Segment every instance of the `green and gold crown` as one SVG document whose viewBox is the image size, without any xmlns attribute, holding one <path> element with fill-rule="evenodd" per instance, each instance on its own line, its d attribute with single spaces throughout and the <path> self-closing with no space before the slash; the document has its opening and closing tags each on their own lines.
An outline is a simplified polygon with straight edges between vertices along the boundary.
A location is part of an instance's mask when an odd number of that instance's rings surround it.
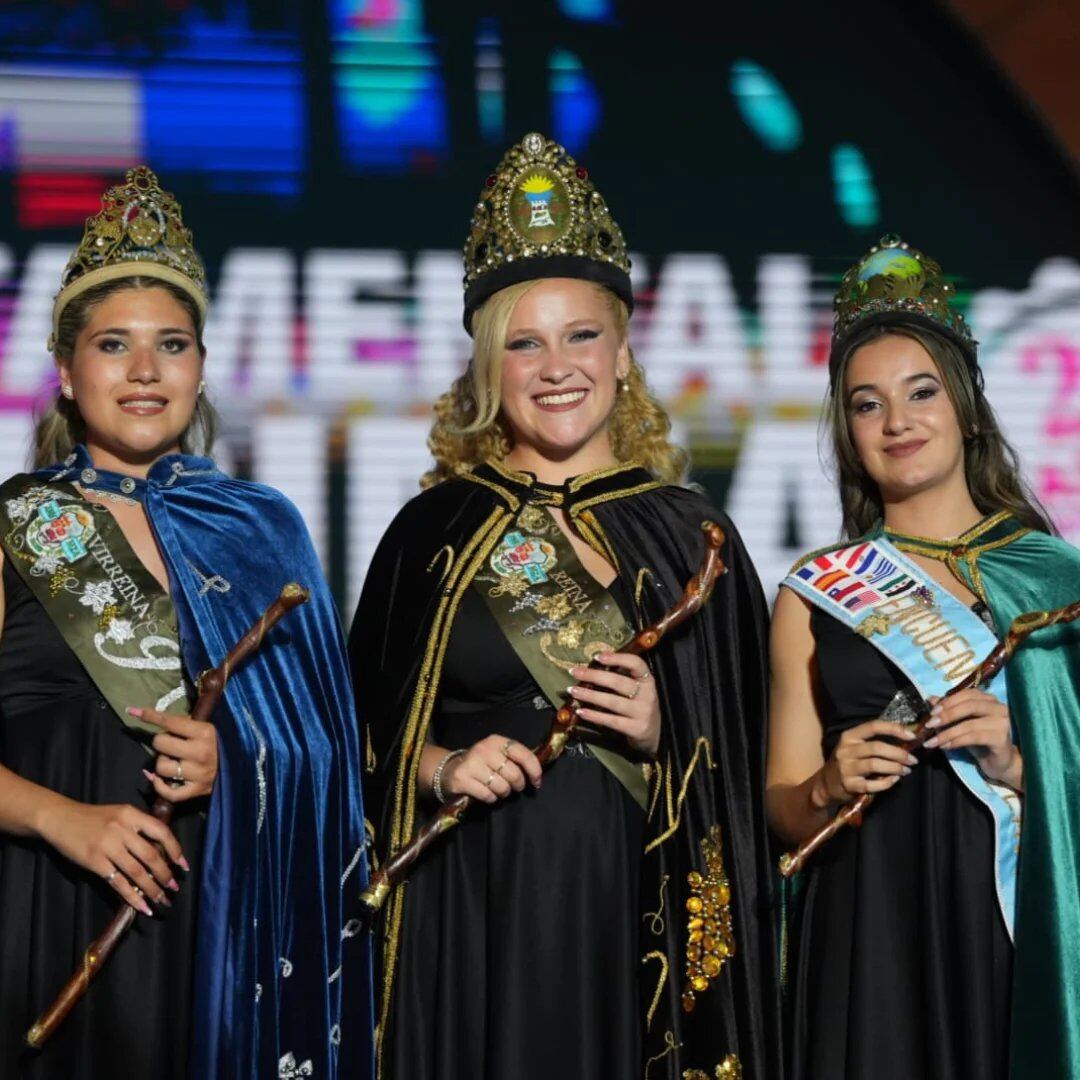
<svg viewBox="0 0 1080 1080">
<path fill-rule="evenodd" d="M 144 165 L 127 170 L 124 184 L 112 186 L 102 195 L 102 209 L 86 221 L 83 239 L 70 258 L 61 277 L 61 289 L 54 301 L 52 349 L 54 345 L 61 313 L 70 301 L 87 290 L 106 281 L 134 275 L 155 277 L 184 289 L 195 301 L 202 313 L 206 311 L 208 300 L 205 269 L 194 247 L 191 231 L 184 225 L 180 205 L 171 193 L 163 191 L 155 174 Z"/>
<path fill-rule="evenodd" d="M 834 320 L 830 364 L 830 379 L 835 382 L 841 360 L 854 337 L 872 325 L 889 324 L 929 328 L 945 335 L 961 348 L 975 377 L 978 373 L 976 343 L 962 314 L 953 306 L 956 296 L 955 287 L 945 277 L 938 263 L 915 249 L 895 235 L 885 236 L 845 273 L 834 299 Z"/>
<path fill-rule="evenodd" d="M 470 331 L 472 313 L 491 295 L 512 284 L 543 277 L 572 277 L 595 281 L 612 289 L 631 308 L 630 261 L 622 234 L 585 168 L 577 164 L 562 146 L 538 133 L 531 133 L 507 151 L 495 172 L 489 176 L 473 214 L 469 236 L 464 248 L 465 327 Z"/>
</svg>

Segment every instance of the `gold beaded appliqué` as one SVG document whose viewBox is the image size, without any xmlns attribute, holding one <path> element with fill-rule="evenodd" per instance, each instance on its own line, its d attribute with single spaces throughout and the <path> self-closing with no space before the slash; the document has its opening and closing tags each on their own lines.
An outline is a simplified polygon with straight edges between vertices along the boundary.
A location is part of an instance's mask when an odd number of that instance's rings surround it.
<svg viewBox="0 0 1080 1080">
<path fill-rule="evenodd" d="M 697 995 L 705 992 L 721 972 L 725 963 L 736 951 L 730 907 L 730 886 L 723 864 L 721 831 L 719 825 L 713 825 L 701 843 L 705 872 L 692 871 L 687 877 L 691 893 L 686 902 L 688 916 L 688 939 L 686 951 L 686 982 L 682 995 L 682 1005 L 685 1012 L 693 1012 Z"/>
<path fill-rule="evenodd" d="M 714 1080 L 742 1080 L 743 1072 L 740 1061 L 736 1055 L 730 1053 L 720 1064 L 716 1066 L 713 1074 Z M 710 1080 L 705 1071 L 698 1069 L 683 1070 L 683 1080 Z"/>
</svg>

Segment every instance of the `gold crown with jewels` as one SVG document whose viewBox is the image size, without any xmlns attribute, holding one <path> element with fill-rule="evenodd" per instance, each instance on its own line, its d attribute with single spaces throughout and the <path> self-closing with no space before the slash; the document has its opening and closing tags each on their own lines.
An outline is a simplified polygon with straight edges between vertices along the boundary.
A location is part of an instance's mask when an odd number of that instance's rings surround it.
<svg viewBox="0 0 1080 1080">
<path fill-rule="evenodd" d="M 870 326 L 878 324 L 907 325 L 935 330 L 952 340 L 961 349 L 974 379 L 981 379 L 977 362 L 977 345 L 963 316 L 955 306 L 956 290 L 936 261 L 913 248 L 898 236 L 890 234 L 885 236 L 845 273 L 834 299 L 834 323 L 830 362 L 830 379 L 835 382 L 840 363 L 852 340 Z"/>
<path fill-rule="evenodd" d="M 172 194 L 162 189 L 155 174 L 144 165 L 127 170 L 124 183 L 109 187 L 102 197 L 102 210 L 87 219 L 82 240 L 70 258 L 61 277 L 61 289 L 54 301 L 52 336 L 49 343 L 50 350 L 54 349 L 61 313 L 72 300 L 94 286 L 115 279 L 137 275 L 157 278 L 175 285 L 190 295 L 204 316 L 209 303 L 205 269 L 194 246 L 191 232 L 184 224 L 180 205 Z"/>
<path fill-rule="evenodd" d="M 569 277 L 594 281 L 611 289 L 632 308 L 633 298 L 629 275 L 630 261 L 622 233 L 585 168 L 577 163 L 562 146 L 538 133 L 531 133 L 507 151 L 494 173 L 487 180 L 473 213 L 469 236 L 464 248 L 465 327 L 470 330 L 472 313 L 489 297 L 507 286 L 536 278 Z"/>
</svg>

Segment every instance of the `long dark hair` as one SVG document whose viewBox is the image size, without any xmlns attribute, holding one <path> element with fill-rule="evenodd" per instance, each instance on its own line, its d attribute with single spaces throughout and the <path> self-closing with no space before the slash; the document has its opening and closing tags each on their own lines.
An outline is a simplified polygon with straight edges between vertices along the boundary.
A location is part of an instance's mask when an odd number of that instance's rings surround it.
<svg viewBox="0 0 1080 1080">
<path fill-rule="evenodd" d="M 164 289 L 180 304 L 191 318 L 200 355 L 205 356 L 202 315 L 193 298 L 177 286 L 152 276 L 132 276 L 105 282 L 89 289 L 69 302 L 60 315 L 54 347 L 54 357 L 68 361 L 72 359 L 77 337 L 87 325 L 93 308 L 111 295 L 124 290 L 157 288 Z M 37 469 L 65 459 L 77 444 L 86 441 L 86 426 L 76 402 L 59 394 L 42 412 L 36 420 L 33 443 L 32 468 Z M 179 439 L 183 453 L 210 453 L 217 433 L 217 414 L 204 393 L 198 397 L 191 420 Z"/>
<path fill-rule="evenodd" d="M 1021 478 L 1017 453 L 1003 435 L 994 412 L 981 389 L 974 382 L 963 354 L 953 342 L 937 332 L 903 326 L 878 325 L 852 340 L 841 361 L 833 389 L 827 400 L 824 418 L 830 430 L 842 512 L 843 536 L 850 540 L 862 535 L 885 513 L 879 489 L 862 464 L 850 435 L 847 403 L 844 388 L 846 371 L 857 349 L 888 334 L 909 337 L 919 343 L 934 360 L 956 414 L 964 440 L 965 477 L 973 502 L 984 516 L 1004 509 L 1030 528 L 1052 534 L 1057 534 L 1048 514 Z"/>
</svg>

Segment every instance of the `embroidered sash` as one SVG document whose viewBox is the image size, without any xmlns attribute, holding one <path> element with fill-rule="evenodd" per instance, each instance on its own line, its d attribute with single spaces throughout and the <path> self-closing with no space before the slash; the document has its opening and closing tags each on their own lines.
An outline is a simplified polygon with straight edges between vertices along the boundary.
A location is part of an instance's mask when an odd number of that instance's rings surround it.
<svg viewBox="0 0 1080 1080">
<path fill-rule="evenodd" d="M 584 568 L 565 534 L 548 512 L 541 507 L 527 503 L 509 527 L 489 559 L 487 570 L 474 578 L 473 586 L 479 589 L 504 635 L 554 708 L 561 707 L 567 701 L 566 688 L 573 678 L 568 674 L 575 665 L 587 666 L 598 653 L 620 650 L 634 635 L 612 595 Z M 608 768 L 645 810 L 649 789 L 642 769 L 617 750 L 598 741 L 603 736 L 586 727 L 578 727 L 594 756 Z"/>
<path fill-rule="evenodd" d="M 973 671 L 998 642 L 995 635 L 976 614 L 909 559 L 884 537 L 876 537 L 814 557 L 794 569 L 782 583 L 868 640 L 903 672 L 924 698 L 942 695 Z M 1009 933 L 1013 933 L 1020 834 L 1021 799 L 1010 788 L 987 780 L 966 748 L 944 752 L 952 768 L 965 787 L 989 810 L 995 825 L 995 861 L 998 902 Z M 1006 678 L 1001 671 L 985 689 L 1007 704 Z"/>
<path fill-rule="evenodd" d="M 0 487 L 0 542 L 14 568 L 43 607 L 100 692 L 127 727 L 157 734 L 158 728 L 128 715 L 125 708 L 135 706 L 186 713 L 191 710 L 183 679 L 177 621 L 171 598 L 138 559 L 111 512 L 85 498 L 71 482 L 42 483 L 39 477 L 20 474 Z"/>
</svg>

